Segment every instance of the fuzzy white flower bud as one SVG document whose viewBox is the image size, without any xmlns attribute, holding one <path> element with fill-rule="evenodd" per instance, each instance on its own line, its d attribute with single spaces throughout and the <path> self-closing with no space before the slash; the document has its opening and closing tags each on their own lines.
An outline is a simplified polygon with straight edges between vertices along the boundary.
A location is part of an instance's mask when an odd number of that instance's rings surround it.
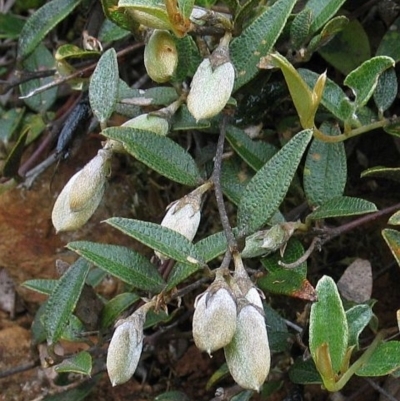
<svg viewBox="0 0 400 401">
<path fill-rule="evenodd" d="M 158 83 L 163 83 L 169 81 L 175 72 L 178 64 L 178 54 L 173 36 L 166 30 L 155 29 L 152 33 L 148 42 L 145 47 L 144 54 L 144 62 L 147 73 L 152 80 Z"/>
<path fill-rule="evenodd" d="M 211 357 L 211 353 L 225 346 L 230 343 L 236 330 L 236 321 L 237 311 L 235 299 L 229 288 L 223 280 L 217 278 L 207 291 L 196 299 L 195 310 L 193 317 L 193 335 L 196 346 L 202 351 L 206 351 Z"/>
<path fill-rule="evenodd" d="M 182 198 L 170 204 L 167 212 L 161 223 L 161 226 L 166 227 L 179 233 L 186 237 L 188 240 L 192 241 L 196 234 L 199 226 L 201 215 L 201 211 L 202 195 L 210 188 L 210 184 L 206 183 Z M 158 252 L 154 252 L 160 260 L 166 260 L 166 257 Z"/>
<path fill-rule="evenodd" d="M 187 99 L 187 106 L 189 111 L 196 120 L 207 119 L 216 115 L 224 108 L 230 97 L 234 86 L 235 72 L 234 67 L 229 58 L 228 40 L 224 37 L 221 41 L 221 43 L 209 58 L 203 60 L 197 69 L 193 77 L 190 90 Z"/>
<path fill-rule="evenodd" d="M 107 356 L 107 369 L 110 380 L 113 386 L 124 383 L 130 379 L 136 370 L 142 352 L 143 340 L 143 327 L 145 320 L 145 313 L 136 312 L 128 318 L 119 321 L 109 346 Z"/>
<path fill-rule="evenodd" d="M 243 304 L 239 309 L 237 320 L 236 331 L 231 342 L 224 348 L 226 361 L 230 372 L 235 382 L 244 388 L 258 391 L 266 379 L 270 369 L 270 351 L 265 321 L 264 317 L 259 308 L 245 300 Z"/>
<path fill-rule="evenodd" d="M 95 157 L 70 179 L 59 195 L 53 208 L 52 215 L 52 222 L 57 232 L 75 230 L 85 224 L 95 211 L 103 197 L 106 179 L 109 172 L 109 168 L 112 151 L 101 149 Z"/>
</svg>

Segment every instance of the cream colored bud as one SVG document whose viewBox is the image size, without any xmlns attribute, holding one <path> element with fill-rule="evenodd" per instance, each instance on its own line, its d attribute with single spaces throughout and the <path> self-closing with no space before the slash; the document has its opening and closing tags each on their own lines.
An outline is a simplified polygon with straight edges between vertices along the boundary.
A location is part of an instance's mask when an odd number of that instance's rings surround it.
<svg viewBox="0 0 400 401">
<path fill-rule="evenodd" d="M 163 83 L 169 81 L 175 72 L 178 64 L 178 54 L 173 36 L 166 30 L 155 29 L 151 35 L 149 40 L 144 49 L 144 62 L 147 73 L 152 80 L 158 83 Z"/>
<path fill-rule="evenodd" d="M 179 200 L 172 203 L 168 206 L 168 210 L 160 225 L 166 227 L 179 233 L 186 237 L 188 240 L 192 241 L 196 234 L 199 226 L 201 215 L 201 209 L 202 193 L 195 191 L 185 196 Z M 162 260 L 166 260 L 166 257 L 158 252 L 154 253 Z"/>
<path fill-rule="evenodd" d="M 149 114 L 146 113 L 138 116 L 132 119 L 125 122 L 122 126 L 125 127 L 130 127 L 150 131 L 155 133 L 159 135 L 166 136 L 169 131 L 169 126 L 168 121 L 164 118 L 158 116 Z"/>
<path fill-rule="evenodd" d="M 142 352 L 143 340 L 143 327 L 145 319 L 145 314 L 141 313 L 135 313 L 127 319 L 120 320 L 114 333 L 108 349 L 106 366 L 110 380 L 113 386 L 124 383 L 130 379 L 136 370 Z"/>
<path fill-rule="evenodd" d="M 226 361 L 230 372 L 235 382 L 244 388 L 259 391 L 267 377 L 270 369 L 270 351 L 265 321 L 264 317 L 259 309 L 250 303 L 245 303 L 240 309 L 237 318 L 236 332 L 231 342 L 224 348 Z"/>
<path fill-rule="evenodd" d="M 204 59 L 196 71 L 191 83 L 191 88 L 187 100 L 187 106 L 191 114 L 197 121 L 210 118 L 215 116 L 224 108 L 230 97 L 234 86 L 235 73 L 233 65 L 230 61 L 218 66 L 213 70 L 210 59 Z"/>
<path fill-rule="evenodd" d="M 237 312 L 236 303 L 231 292 L 227 288 L 223 287 L 214 290 L 211 285 L 209 290 L 203 294 L 196 300 L 195 307 L 196 308 L 193 317 L 193 335 L 196 346 L 202 351 L 206 351 L 209 355 L 213 352 L 225 346 L 230 343 L 234 335 L 236 328 L 236 322 Z"/>
<path fill-rule="evenodd" d="M 100 203 L 104 193 L 106 179 L 109 172 L 110 159 L 112 155 L 112 151 L 101 149 L 95 157 L 70 179 L 59 195 L 53 208 L 52 215 L 52 222 L 57 232 L 75 230 L 85 224 L 95 211 Z"/>
</svg>

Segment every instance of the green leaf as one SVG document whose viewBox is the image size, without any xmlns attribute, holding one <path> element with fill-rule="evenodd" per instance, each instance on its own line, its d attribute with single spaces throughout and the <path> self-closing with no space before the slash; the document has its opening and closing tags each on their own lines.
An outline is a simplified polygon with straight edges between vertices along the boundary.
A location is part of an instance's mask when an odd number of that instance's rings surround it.
<svg viewBox="0 0 400 401">
<path fill-rule="evenodd" d="M 326 45 L 317 52 L 330 64 L 341 72 L 346 75 L 366 60 L 368 60 L 371 56 L 369 40 L 368 36 L 364 29 L 363 25 L 357 20 L 353 20 Z M 348 57 L 350 53 L 352 56 Z"/>
<path fill-rule="evenodd" d="M 390 68 L 385 71 L 379 76 L 376 88 L 374 92 L 373 97 L 375 103 L 378 108 L 379 112 L 382 113 L 388 109 L 392 104 L 396 98 L 398 91 L 398 83 L 396 73 L 394 68 Z"/>
<path fill-rule="evenodd" d="M 195 0 L 178 0 L 178 5 L 179 9 L 184 17 L 187 18 L 189 18 L 193 9 L 195 2 Z"/>
<path fill-rule="evenodd" d="M 277 151 L 276 147 L 265 142 L 252 140 L 244 131 L 236 127 L 229 125 L 226 134 L 228 140 L 232 147 L 238 154 L 253 170 L 258 171 Z"/>
<path fill-rule="evenodd" d="M 311 10 L 305 8 L 295 16 L 290 26 L 290 34 L 292 46 L 296 49 L 300 49 L 307 41 L 310 35 L 310 29 L 313 15 Z"/>
<path fill-rule="evenodd" d="M 230 47 L 230 54 L 233 65 L 234 64 L 237 74 L 234 88 L 234 92 L 253 78 L 257 74 L 258 70 L 257 65 L 261 56 L 265 55 L 271 50 L 282 31 L 294 5 L 297 0 L 278 0 L 250 24 L 244 30 L 239 36 L 232 40 Z"/>
<path fill-rule="evenodd" d="M 301 357 L 296 359 L 294 363 L 290 368 L 289 373 L 289 377 L 292 382 L 298 384 L 319 384 L 322 382 L 320 374 L 318 372 L 312 359 L 305 360 Z"/>
<path fill-rule="evenodd" d="M 119 316 L 119 315 L 129 307 L 136 302 L 141 299 L 138 295 L 130 292 L 128 293 L 123 293 L 119 294 L 106 303 L 101 313 L 100 322 L 100 327 L 103 329 L 109 328 Z"/>
<path fill-rule="evenodd" d="M 332 198 L 341 196 L 343 194 L 347 177 L 347 162 L 344 144 L 343 142 L 333 143 L 324 142 L 314 138 L 308 151 L 303 174 L 304 189 L 308 203 L 313 207 L 319 206 Z M 325 123 L 319 128 L 325 135 L 340 135 L 339 127 Z"/>
<path fill-rule="evenodd" d="M 382 232 L 383 237 L 390 249 L 399 266 L 400 266 L 400 232 L 396 230 L 390 229 L 386 229 L 382 230 Z"/>
<path fill-rule="evenodd" d="M 127 283 L 132 285 L 136 288 L 156 292 L 160 291 L 164 285 L 164 281 L 154 265 L 149 262 L 145 257 L 134 251 L 125 247 L 115 245 L 103 244 L 85 241 L 78 241 L 67 244 L 68 248 L 74 251 L 103 270 Z"/>
<path fill-rule="evenodd" d="M 20 135 L 12 148 L 9 152 L 4 162 L 2 175 L 5 177 L 17 177 L 20 164 L 21 164 L 21 159 L 23 155 L 25 148 L 26 143 L 29 129 L 27 126 L 20 134 Z"/>
<path fill-rule="evenodd" d="M 105 19 L 100 29 L 99 33 L 98 38 L 102 43 L 106 43 L 119 40 L 129 35 L 130 33 L 128 30 L 121 27 L 116 24 L 109 19 Z"/>
<path fill-rule="evenodd" d="M 22 18 L 9 12 L 6 14 L 0 12 L 0 39 L 18 39 L 19 36 L 24 24 L 24 22 Z"/>
<path fill-rule="evenodd" d="M 139 26 L 139 24 L 130 13 L 126 12 L 126 10 L 122 8 L 118 8 L 118 0 L 101 0 L 104 13 L 106 17 L 118 26 L 126 30 L 131 31 L 135 31 Z"/>
<path fill-rule="evenodd" d="M 224 195 L 230 200 L 233 204 L 238 205 L 242 196 L 246 186 L 250 180 L 252 174 L 243 169 L 243 164 L 238 156 L 222 161 L 221 184 Z"/>
<path fill-rule="evenodd" d="M 320 29 L 324 25 L 329 21 L 329 19 L 335 15 L 345 1 L 346 0 L 331 0 L 327 1 L 313 0 L 309 0 L 306 5 L 304 9 L 311 11 L 312 19 L 310 30 L 311 33 L 314 33 Z"/>
<path fill-rule="evenodd" d="M 31 279 L 33 280 L 28 280 L 23 283 L 22 282 L 22 286 L 29 289 L 45 295 L 50 295 L 54 290 L 57 285 L 58 281 L 59 280 L 49 279 Z"/>
<path fill-rule="evenodd" d="M 113 112 L 117 101 L 119 80 L 118 64 L 116 52 L 114 48 L 111 48 L 102 55 L 90 80 L 89 89 L 89 97 L 91 108 L 98 119 L 100 123 L 105 123 L 109 118 Z"/>
<path fill-rule="evenodd" d="M 278 208 L 285 196 L 296 171 L 303 154 L 312 136 L 312 130 L 304 130 L 296 135 L 277 153 L 263 166 L 251 180 L 246 187 L 240 201 L 238 208 L 238 227 L 241 234 L 247 235 L 252 233 L 265 224 Z"/>
<path fill-rule="evenodd" d="M 182 105 L 179 109 L 174 115 L 172 121 L 172 130 L 176 131 L 189 130 L 195 129 L 198 130 L 209 128 L 211 125 L 210 120 L 202 120 L 196 121 L 189 111 L 186 105 Z"/>
<path fill-rule="evenodd" d="M 167 137 L 161 136 L 151 132 L 128 127 L 115 127 L 106 129 L 101 133 L 105 136 L 123 142 L 125 149 L 140 161 L 164 176 L 179 183 L 190 186 L 195 186 L 201 183 L 202 179 L 194 159 L 183 148 Z"/>
<path fill-rule="evenodd" d="M 195 245 L 198 254 L 204 258 L 205 264 L 224 253 L 227 248 L 227 240 L 224 232 L 218 232 L 207 237 L 197 242 Z M 193 274 L 201 269 L 201 266 L 192 265 L 185 263 L 177 263 L 173 268 L 168 280 L 167 291 L 172 289 Z"/>
<path fill-rule="evenodd" d="M 314 127 L 314 117 L 321 99 L 323 87 L 326 77 L 322 74 L 316 82 L 316 87 L 311 90 L 301 76 L 287 59 L 278 53 L 272 53 L 267 56 L 262 58 L 259 65 L 260 68 L 264 68 L 279 67 L 282 71 L 294 104 L 300 119 L 301 125 L 305 129 Z"/>
<path fill-rule="evenodd" d="M 315 302 L 316 296 L 315 290 L 308 281 L 306 277 L 307 273 L 307 266 L 305 261 L 295 268 L 291 269 L 287 269 L 279 265 L 279 260 L 287 264 L 297 261 L 304 253 L 304 248 L 298 240 L 291 238 L 287 244 L 283 258 L 278 252 L 260 260 L 268 272 L 268 274 L 258 279 L 256 284 L 264 291 L 268 291 L 273 293 L 282 294 Z"/>
<path fill-rule="evenodd" d="M 47 335 L 47 339 L 50 344 L 57 342 L 61 336 L 79 299 L 85 280 L 90 268 L 90 266 L 88 262 L 81 258 L 72 264 L 59 280 L 54 290 L 47 301 L 44 318 L 45 327 Z"/>
<path fill-rule="evenodd" d="M 381 55 L 388 56 L 395 60 L 396 63 L 400 61 L 400 16 L 392 24 L 387 30 L 387 31 L 383 37 L 376 52 L 376 55 L 379 56 Z"/>
<path fill-rule="evenodd" d="M 33 53 L 28 56 L 22 63 L 23 68 L 28 72 L 36 72 L 40 70 L 54 69 L 54 58 L 50 51 L 42 44 L 40 44 Z M 57 87 L 54 87 L 42 92 L 28 98 L 24 99 L 24 103 L 36 112 L 43 113 L 49 109 L 55 102 L 57 95 Z M 30 80 L 21 84 L 20 89 L 21 95 L 25 96 L 34 90 L 53 81 L 53 76 Z"/>
<path fill-rule="evenodd" d="M 231 398 L 230 401 L 249 401 L 252 397 L 254 395 L 254 391 L 252 390 L 245 390 L 240 392 Z"/>
<path fill-rule="evenodd" d="M 284 352 L 288 350 L 290 344 L 288 340 L 289 335 L 287 327 L 285 322 L 283 318 L 273 309 L 267 304 L 263 304 L 264 314 L 265 312 L 265 318 L 268 323 L 268 336 L 269 344 L 271 351 L 276 352 Z"/>
<path fill-rule="evenodd" d="M 355 346 L 359 349 L 359 336 L 364 329 L 368 324 L 373 316 L 372 310 L 370 306 L 365 304 L 361 304 L 353 307 L 346 311 L 346 316 L 348 325 L 349 333 L 349 340 L 348 347 Z"/>
<path fill-rule="evenodd" d="M 55 59 L 58 61 L 66 61 L 71 58 L 76 59 L 80 59 L 91 58 L 96 57 L 96 59 L 100 57 L 100 52 L 93 50 L 86 50 L 72 44 L 65 44 L 57 48 L 55 55 Z"/>
<path fill-rule="evenodd" d="M 395 168 L 380 166 L 376 166 L 365 170 L 361 173 L 361 178 L 375 177 L 379 178 L 383 178 L 397 182 L 400 182 L 400 168 L 398 167 L 393 167 Z"/>
<path fill-rule="evenodd" d="M 74 10 L 74 9 L 82 0 L 52 0 L 41 7 L 29 18 L 22 29 L 18 43 L 18 58 L 21 59 L 29 55 L 39 44 L 45 36 L 52 29 L 61 21 Z"/>
<path fill-rule="evenodd" d="M 323 276 L 318 282 L 316 288 L 318 301 L 311 306 L 310 321 L 309 343 L 310 351 L 318 370 L 323 374 L 318 364 L 318 353 L 321 346 L 327 344 L 331 362 L 334 373 L 338 373 L 342 365 L 348 345 L 348 326 L 345 312 L 335 283 L 329 276 Z"/>
<path fill-rule="evenodd" d="M 390 217 L 388 221 L 388 224 L 395 225 L 400 225 L 400 210 L 399 210 Z"/>
<path fill-rule="evenodd" d="M 170 229 L 154 223 L 126 218 L 111 218 L 105 221 L 107 223 L 144 244 L 166 256 L 179 262 L 193 264 L 195 265 L 202 264 L 202 257 L 198 253 L 196 248 L 191 241 L 179 233 Z"/>
<path fill-rule="evenodd" d="M 322 95 L 321 104 L 326 108 L 336 117 L 342 121 L 346 121 L 350 119 L 355 111 L 355 107 L 350 100 L 346 95 L 342 89 L 333 81 L 327 78 L 325 84 L 324 91 Z M 312 71 L 305 69 L 298 69 L 299 73 L 311 89 L 313 88 L 319 76 L 318 74 Z"/>
<path fill-rule="evenodd" d="M 92 368 L 92 357 L 88 351 L 82 351 L 78 353 L 67 359 L 65 359 L 59 364 L 55 366 L 55 371 L 58 373 L 71 373 L 69 372 L 90 376 Z"/>
<path fill-rule="evenodd" d="M 0 118 L 1 116 L 0 133 L 0 141 L 7 144 L 9 141 L 13 140 L 13 135 L 17 130 L 20 126 L 25 113 L 25 108 L 13 108 L 5 112 L 1 113 Z"/>
<path fill-rule="evenodd" d="M 358 107 L 365 105 L 372 95 L 376 87 L 380 75 L 386 70 L 391 67 L 394 67 L 395 63 L 392 58 L 385 56 L 377 56 L 366 61 L 357 68 L 348 74 L 343 83 L 351 88 L 356 98 L 355 101 Z"/>
<path fill-rule="evenodd" d="M 362 367 L 356 371 L 356 375 L 366 377 L 371 377 L 384 376 L 394 372 L 400 369 L 400 341 L 388 341 L 390 342 L 383 343 L 378 346 L 373 353 L 366 363 L 362 365 Z"/>
<path fill-rule="evenodd" d="M 334 217 L 339 217 L 350 216 L 368 213 L 376 212 L 377 210 L 376 206 L 371 202 L 367 201 L 363 199 L 343 196 L 328 200 L 320 206 L 313 212 L 307 216 L 307 219 L 316 220 Z"/>
<path fill-rule="evenodd" d="M 172 29 L 172 25 L 171 25 L 165 5 L 164 1 L 158 0 L 119 0 L 118 5 L 119 8 L 126 8 L 126 12 L 132 16 L 135 20 L 144 25 L 151 28 L 160 29 Z"/>
<path fill-rule="evenodd" d="M 193 76 L 198 66 L 202 60 L 198 49 L 194 40 L 191 36 L 187 35 L 182 38 L 175 38 L 175 42 L 178 54 L 178 64 L 174 75 L 172 80 L 175 82 L 182 82 L 189 76 Z"/>
</svg>

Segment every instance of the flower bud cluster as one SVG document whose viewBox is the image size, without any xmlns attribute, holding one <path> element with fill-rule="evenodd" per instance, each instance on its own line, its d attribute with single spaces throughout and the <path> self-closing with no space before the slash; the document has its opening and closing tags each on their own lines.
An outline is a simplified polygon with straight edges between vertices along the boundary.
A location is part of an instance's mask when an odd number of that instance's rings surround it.
<svg viewBox="0 0 400 401">
<path fill-rule="evenodd" d="M 59 195 L 53 208 L 52 215 L 52 222 L 57 232 L 75 230 L 79 228 L 87 222 L 97 208 L 102 199 L 104 192 L 106 180 L 110 169 L 110 161 L 112 154 L 111 150 L 101 149 L 94 158 L 69 180 Z"/>
<path fill-rule="evenodd" d="M 258 391 L 266 379 L 270 369 L 270 351 L 261 297 L 258 291 L 247 277 L 247 282 L 244 282 L 244 276 L 240 274 L 237 281 L 235 276 L 229 285 L 217 271 L 217 277 L 205 293 L 200 295 L 195 304 L 195 310 L 193 318 L 193 335 L 196 346 L 201 350 L 210 353 L 224 347 L 225 358 L 230 372 L 233 378 L 241 387 Z"/>
</svg>

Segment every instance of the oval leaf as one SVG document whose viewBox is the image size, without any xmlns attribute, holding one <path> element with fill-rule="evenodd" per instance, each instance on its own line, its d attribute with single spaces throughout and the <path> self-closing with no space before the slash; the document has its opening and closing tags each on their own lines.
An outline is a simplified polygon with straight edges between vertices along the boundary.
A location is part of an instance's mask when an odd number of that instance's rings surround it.
<svg viewBox="0 0 400 401">
<path fill-rule="evenodd" d="M 337 197 L 342 195 L 344 190 L 347 178 L 347 162 L 345 150 L 343 142 L 333 143 L 324 142 L 314 138 L 308 151 L 303 174 L 304 188 L 307 200 L 310 206 L 315 207 L 320 205 L 332 198 Z M 341 133 L 337 127 L 327 124 L 323 124 L 319 129 L 327 135 L 337 135 Z"/>
<path fill-rule="evenodd" d="M 339 373 L 343 360 L 345 356 L 348 344 L 348 328 L 346 316 L 337 288 L 331 277 L 323 276 L 319 281 L 316 287 L 318 301 L 311 306 L 310 321 L 309 344 L 311 353 L 318 370 L 322 373 L 318 365 L 318 353 L 321 346 L 327 344 L 331 362 L 334 373 Z"/>
<path fill-rule="evenodd" d="M 107 223 L 144 244 L 166 256 L 179 262 L 193 264 L 197 265 L 202 263 L 201 258 L 192 242 L 179 233 L 155 223 L 125 218 L 112 218 L 105 221 Z"/>
<path fill-rule="evenodd" d="M 102 123 L 106 122 L 114 111 L 115 106 L 118 96 L 119 78 L 118 65 L 116 52 L 112 47 L 102 55 L 90 80 L 89 89 L 89 97 L 91 108 L 101 124 Z"/>
<path fill-rule="evenodd" d="M 137 288 L 156 292 L 161 290 L 164 285 L 164 281 L 154 265 L 149 262 L 145 257 L 128 248 L 121 246 L 82 241 L 68 243 L 67 247 L 108 273 Z"/>
<path fill-rule="evenodd" d="M 388 341 L 390 342 L 383 343 L 379 345 L 365 364 L 361 368 L 356 371 L 356 375 L 361 376 L 367 376 L 371 377 L 384 376 L 394 372 L 400 369 L 400 341 Z"/>
<path fill-rule="evenodd" d="M 375 103 L 378 108 L 379 112 L 382 113 L 390 107 L 396 98 L 398 91 L 398 83 L 396 73 L 394 68 L 390 68 L 383 72 L 379 77 L 375 91 L 373 97 Z"/>
<path fill-rule="evenodd" d="M 22 286 L 29 289 L 45 295 L 49 295 L 53 292 L 57 285 L 58 281 L 59 280 L 49 279 L 31 279 L 33 280 L 28 280 L 23 283 L 22 282 Z"/>
<path fill-rule="evenodd" d="M 92 358 L 89 352 L 82 351 L 69 358 L 64 360 L 54 368 L 57 373 L 67 373 L 71 372 L 79 374 L 87 375 L 89 376 L 91 372 L 92 368 Z"/>
<path fill-rule="evenodd" d="M 237 37 L 231 42 L 230 49 L 231 59 L 235 67 L 237 74 L 234 87 L 234 92 L 253 78 L 257 74 L 258 70 L 257 65 L 261 56 L 264 56 L 271 50 L 283 29 L 294 5 L 297 0 L 278 0 L 257 18 Z"/>
<path fill-rule="evenodd" d="M 121 293 L 116 296 L 106 303 L 101 313 L 100 322 L 100 327 L 103 329 L 110 327 L 118 317 L 121 313 L 134 303 L 141 299 L 137 294 L 131 293 Z"/>
<path fill-rule="evenodd" d="M 376 206 L 371 202 L 367 201 L 363 199 L 343 196 L 331 199 L 326 202 L 319 207 L 313 212 L 307 216 L 307 219 L 314 220 L 329 218 L 334 217 L 339 217 L 350 216 L 368 213 L 376 212 L 377 210 Z"/>
<path fill-rule="evenodd" d="M 335 15 L 345 1 L 346 0 L 331 0 L 327 1 L 313 0 L 309 0 L 306 5 L 304 9 L 311 11 L 312 19 L 310 27 L 310 33 L 314 33 L 326 23 L 328 22 L 331 17 Z"/>
<path fill-rule="evenodd" d="M 57 342 L 63 333 L 64 329 L 67 325 L 71 315 L 77 303 L 84 285 L 86 277 L 89 271 L 90 267 L 89 263 L 85 260 L 81 258 L 71 265 L 61 278 L 60 278 L 56 287 L 48 299 L 44 316 L 45 327 L 47 335 L 47 339 L 50 344 Z"/>
<path fill-rule="evenodd" d="M 295 136 L 259 170 L 247 185 L 241 198 L 238 208 L 238 226 L 240 234 L 252 234 L 259 228 L 265 224 L 278 208 L 285 196 L 291 183 L 303 154 L 312 136 L 312 130 L 304 130 Z"/>
<path fill-rule="evenodd" d="M 355 101 L 358 107 L 365 105 L 372 95 L 376 87 L 380 75 L 386 70 L 391 67 L 394 67 L 395 63 L 392 58 L 385 56 L 376 56 L 364 62 L 357 68 L 348 74 L 343 83 L 351 88 L 356 98 Z"/>
<path fill-rule="evenodd" d="M 18 59 L 24 58 L 32 52 L 42 40 L 47 33 L 69 14 L 73 11 L 76 6 L 82 1 L 80 0 L 52 0 L 41 7 L 29 18 L 23 27 L 18 42 Z"/>
<path fill-rule="evenodd" d="M 121 141 L 128 152 L 140 161 L 156 171 L 160 174 L 172 180 L 188 186 L 195 186 L 201 183 L 202 180 L 199 171 L 193 158 L 184 149 L 169 138 L 147 131 L 140 130 L 129 127 L 119 127 L 115 128 L 108 128 L 101 133 L 109 138 Z"/>
<path fill-rule="evenodd" d="M 368 324 L 373 316 L 372 310 L 370 306 L 365 304 L 357 305 L 346 311 L 346 316 L 348 324 L 349 332 L 349 340 L 348 347 L 355 346 L 359 349 L 359 336 Z"/>
</svg>

